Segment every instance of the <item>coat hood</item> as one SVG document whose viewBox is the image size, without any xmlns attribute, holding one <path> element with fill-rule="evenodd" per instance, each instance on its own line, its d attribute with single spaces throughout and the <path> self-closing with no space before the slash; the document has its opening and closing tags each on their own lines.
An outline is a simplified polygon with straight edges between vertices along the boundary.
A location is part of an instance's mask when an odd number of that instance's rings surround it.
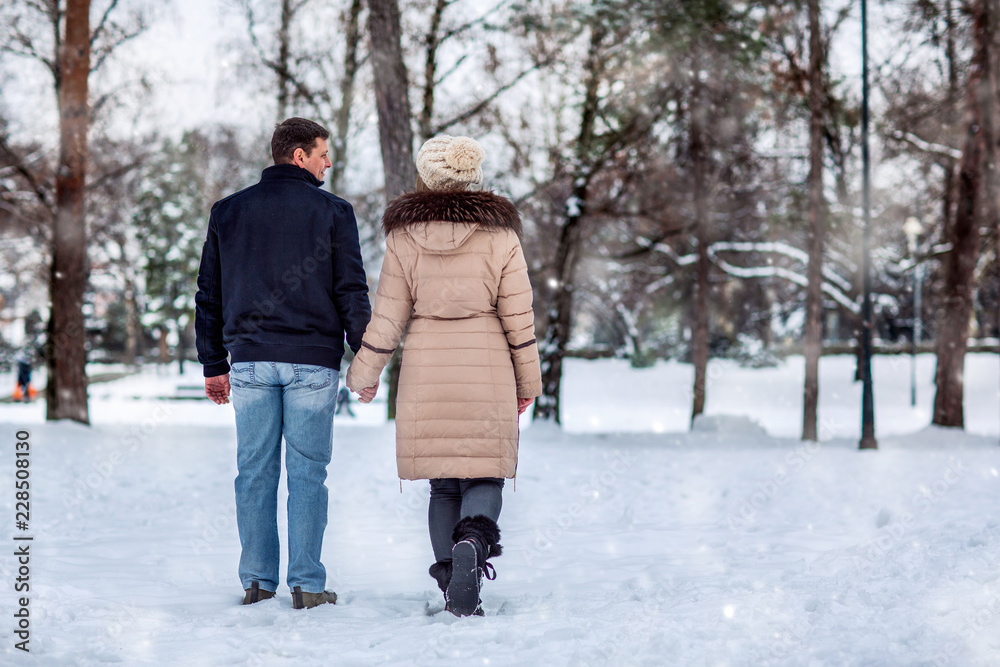
<svg viewBox="0 0 1000 667">
<path fill-rule="evenodd" d="M 395 199 L 385 211 L 382 221 L 383 230 L 386 235 L 397 229 L 406 229 L 418 244 L 428 250 L 439 252 L 449 252 L 461 247 L 477 229 L 510 229 L 520 236 L 521 232 L 520 218 L 516 208 L 508 199 L 489 192 L 449 191 L 425 191 L 405 194 Z"/>
</svg>

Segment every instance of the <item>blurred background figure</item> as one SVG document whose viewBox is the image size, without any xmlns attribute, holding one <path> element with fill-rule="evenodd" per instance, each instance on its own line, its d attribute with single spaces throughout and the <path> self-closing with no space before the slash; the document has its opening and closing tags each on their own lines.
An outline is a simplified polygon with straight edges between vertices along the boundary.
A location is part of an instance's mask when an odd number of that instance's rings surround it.
<svg viewBox="0 0 1000 667">
<path fill-rule="evenodd" d="M 17 370 L 17 381 L 13 397 L 14 401 L 22 400 L 26 403 L 31 402 L 38 392 L 30 385 L 32 369 L 31 360 L 27 353 L 21 351 L 16 358 Z"/>
<path fill-rule="evenodd" d="M 356 416 L 351 409 L 351 401 L 349 389 L 345 386 L 344 386 L 339 389 L 337 400 L 335 415 L 340 415 L 342 410 L 346 410 L 347 414 L 353 418 Z"/>
</svg>

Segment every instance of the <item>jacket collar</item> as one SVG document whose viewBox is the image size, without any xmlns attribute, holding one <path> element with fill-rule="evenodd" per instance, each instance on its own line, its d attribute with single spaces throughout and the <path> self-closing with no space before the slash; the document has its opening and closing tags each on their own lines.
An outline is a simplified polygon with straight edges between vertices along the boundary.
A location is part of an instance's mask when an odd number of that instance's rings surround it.
<svg viewBox="0 0 1000 667">
<path fill-rule="evenodd" d="M 512 203 L 506 198 L 484 191 L 423 191 L 399 196 L 388 207 L 383 215 L 382 226 L 386 235 L 395 229 L 431 222 L 458 223 L 470 223 L 493 229 L 511 229 L 520 237 L 521 231 L 520 216 Z"/>
<path fill-rule="evenodd" d="M 303 180 L 317 187 L 323 186 L 323 182 L 305 169 L 293 164 L 277 164 L 264 169 L 261 176 L 261 180 L 284 179 L 296 179 Z"/>
</svg>

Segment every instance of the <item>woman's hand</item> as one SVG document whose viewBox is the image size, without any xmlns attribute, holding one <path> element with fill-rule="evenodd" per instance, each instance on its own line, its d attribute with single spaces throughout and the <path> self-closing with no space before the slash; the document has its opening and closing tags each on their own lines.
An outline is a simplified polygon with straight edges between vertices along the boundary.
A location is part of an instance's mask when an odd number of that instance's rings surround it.
<svg viewBox="0 0 1000 667">
<path fill-rule="evenodd" d="M 518 415 L 523 414 L 526 409 L 534 402 L 534 398 L 518 398 L 517 401 Z"/>
<path fill-rule="evenodd" d="M 377 393 L 379 387 L 380 381 L 376 381 L 376 383 L 373 387 L 363 388 L 359 393 L 359 402 L 367 404 L 371 403 Z"/>
</svg>

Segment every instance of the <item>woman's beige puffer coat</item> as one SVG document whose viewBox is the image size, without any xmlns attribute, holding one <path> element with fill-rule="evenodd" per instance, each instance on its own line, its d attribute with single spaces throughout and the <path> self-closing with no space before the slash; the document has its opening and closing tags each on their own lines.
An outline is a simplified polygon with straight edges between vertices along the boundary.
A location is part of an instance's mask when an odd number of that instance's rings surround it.
<svg viewBox="0 0 1000 667">
<path fill-rule="evenodd" d="M 374 386 L 409 324 L 402 360 L 397 400 L 396 429 L 398 475 L 401 479 L 515 477 L 519 434 L 516 398 L 534 398 L 542 393 L 532 305 L 532 290 L 519 240 L 521 219 L 511 201 L 488 192 L 426 191 L 404 195 L 391 202 L 383 218 L 387 246 L 371 318 L 360 349 L 349 369 L 345 384 L 354 391 Z"/>
</svg>

